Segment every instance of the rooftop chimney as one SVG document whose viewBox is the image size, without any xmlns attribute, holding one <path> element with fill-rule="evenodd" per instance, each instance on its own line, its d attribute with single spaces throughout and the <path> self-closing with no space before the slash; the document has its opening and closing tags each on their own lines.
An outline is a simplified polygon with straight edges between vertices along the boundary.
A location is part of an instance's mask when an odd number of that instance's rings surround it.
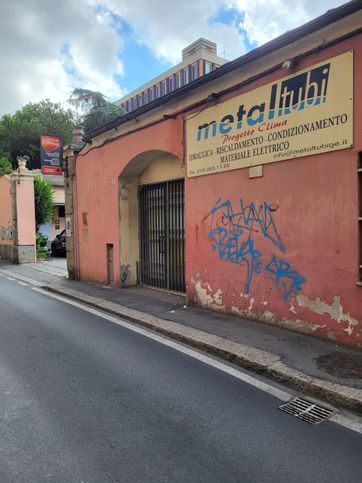
<svg viewBox="0 0 362 483">
<path fill-rule="evenodd" d="M 217 53 L 217 47 L 216 43 L 213 42 L 203 38 L 200 38 L 182 50 L 182 60 L 183 60 L 189 56 L 190 56 L 199 51 L 203 50 L 216 55 Z"/>
</svg>

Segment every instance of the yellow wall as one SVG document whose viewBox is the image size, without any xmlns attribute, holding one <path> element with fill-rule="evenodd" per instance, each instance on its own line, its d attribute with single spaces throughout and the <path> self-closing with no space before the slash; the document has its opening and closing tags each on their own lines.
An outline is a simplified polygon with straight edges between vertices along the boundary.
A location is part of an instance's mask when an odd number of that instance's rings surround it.
<svg viewBox="0 0 362 483">
<path fill-rule="evenodd" d="M 154 160 L 151 164 L 147 166 L 139 176 L 138 180 L 138 184 L 141 185 L 149 184 L 175 179 L 183 178 L 185 174 L 184 171 L 182 161 L 175 159 L 175 157 L 169 154 L 166 154 Z"/>
</svg>

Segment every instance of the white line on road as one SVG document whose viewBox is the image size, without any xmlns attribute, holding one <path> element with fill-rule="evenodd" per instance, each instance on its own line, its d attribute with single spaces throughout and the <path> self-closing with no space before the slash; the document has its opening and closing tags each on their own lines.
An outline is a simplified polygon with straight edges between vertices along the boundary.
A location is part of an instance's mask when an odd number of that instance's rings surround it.
<svg viewBox="0 0 362 483">
<path fill-rule="evenodd" d="M 17 283 L 23 286 L 28 286 L 29 284 L 25 282 L 21 281 L 18 281 Z"/>
<path fill-rule="evenodd" d="M 10 277 L 6 277 L 7 279 L 11 281 L 15 281 L 15 278 Z"/>
<path fill-rule="evenodd" d="M 279 389 L 260 380 L 242 372 L 222 362 L 200 353 L 177 342 L 139 327 L 120 319 L 59 295 L 47 291 L 34 287 L 31 289 L 45 295 L 81 309 L 92 314 L 107 320 L 115 324 L 137 333 L 167 346 L 199 361 L 215 368 L 255 387 L 283 401 L 289 401 L 293 394 Z M 337 413 L 330 420 L 337 424 L 346 428 L 362 434 L 362 424 Z"/>
<path fill-rule="evenodd" d="M 12 280 L 17 279 L 27 283 L 33 285 L 37 287 L 41 287 L 44 286 L 44 283 L 38 281 L 21 275 L 14 273 L 9 270 L 1 270 L 2 274 L 8 278 L 10 278 L 5 275 L 10 275 L 13 277 Z"/>
</svg>

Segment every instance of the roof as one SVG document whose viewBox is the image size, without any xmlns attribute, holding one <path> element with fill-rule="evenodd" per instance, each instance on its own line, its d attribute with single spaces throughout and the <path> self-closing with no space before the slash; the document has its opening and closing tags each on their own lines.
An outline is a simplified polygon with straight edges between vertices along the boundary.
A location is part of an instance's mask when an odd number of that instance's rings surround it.
<svg viewBox="0 0 362 483">
<path fill-rule="evenodd" d="M 295 29 L 289 31 L 259 47 L 228 63 L 190 83 L 185 86 L 178 89 L 169 94 L 155 100 L 140 108 L 118 118 L 92 131 L 87 139 L 89 140 L 93 138 L 133 119 L 159 106 L 179 97 L 196 88 L 204 85 L 228 73 L 236 70 L 250 63 L 303 38 L 317 31 L 362 9 L 362 0 L 353 0 L 341 6 L 330 10 L 324 14 Z"/>
</svg>

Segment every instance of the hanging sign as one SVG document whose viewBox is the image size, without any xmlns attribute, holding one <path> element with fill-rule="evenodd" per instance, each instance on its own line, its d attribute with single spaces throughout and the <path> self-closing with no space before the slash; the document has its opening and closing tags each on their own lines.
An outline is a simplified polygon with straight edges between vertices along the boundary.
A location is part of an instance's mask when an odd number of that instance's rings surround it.
<svg viewBox="0 0 362 483">
<path fill-rule="evenodd" d="M 61 165 L 62 159 L 62 145 L 61 138 L 57 136 L 41 135 L 41 170 L 42 174 L 49 174 L 62 175 L 62 169 Z"/>
</svg>

